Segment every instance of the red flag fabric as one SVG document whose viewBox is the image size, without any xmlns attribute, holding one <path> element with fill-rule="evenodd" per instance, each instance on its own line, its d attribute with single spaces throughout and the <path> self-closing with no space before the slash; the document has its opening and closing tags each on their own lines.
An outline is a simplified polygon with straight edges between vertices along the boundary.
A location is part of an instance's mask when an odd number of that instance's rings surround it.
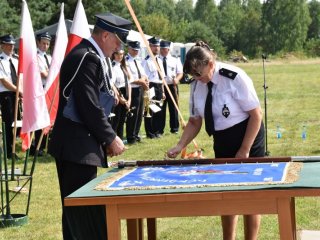
<svg viewBox="0 0 320 240">
<path fill-rule="evenodd" d="M 20 37 L 22 48 L 20 48 L 19 53 L 23 58 L 19 58 L 19 65 L 20 75 L 23 75 L 23 115 L 21 132 L 22 134 L 23 146 L 30 146 L 30 138 L 26 137 L 29 133 L 47 127 L 50 123 L 49 115 L 46 104 L 44 91 L 42 84 L 37 57 L 37 49 L 29 10 L 26 1 L 22 0 L 22 19 Z"/>
<path fill-rule="evenodd" d="M 70 31 L 69 39 L 67 48 L 66 53 L 66 54 L 70 52 L 74 46 L 75 46 L 80 43 L 80 41 L 84 38 L 89 38 L 91 34 L 90 33 L 89 25 L 87 19 L 83 5 L 81 0 L 78 0 L 78 1 L 75 12 L 72 25 Z"/>
<path fill-rule="evenodd" d="M 64 12 L 64 3 L 62 3 L 61 8 L 60 16 L 57 29 L 53 54 L 49 72 L 47 79 L 45 88 L 46 96 L 46 102 L 50 117 L 50 125 L 53 126 L 57 113 L 59 98 L 58 90 L 59 84 L 59 76 L 60 68 L 64 58 L 66 49 L 68 42 L 68 36 L 66 27 L 65 23 Z M 45 133 L 49 132 L 50 127 L 45 129 Z"/>
</svg>

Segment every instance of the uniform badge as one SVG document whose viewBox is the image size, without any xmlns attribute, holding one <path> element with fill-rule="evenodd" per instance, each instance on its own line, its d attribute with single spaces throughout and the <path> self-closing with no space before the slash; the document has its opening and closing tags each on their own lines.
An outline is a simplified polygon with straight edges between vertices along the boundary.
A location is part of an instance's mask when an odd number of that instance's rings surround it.
<svg viewBox="0 0 320 240">
<path fill-rule="evenodd" d="M 226 119 L 230 114 L 230 113 L 229 109 L 226 105 L 225 103 L 222 109 L 222 114 Z"/>
</svg>

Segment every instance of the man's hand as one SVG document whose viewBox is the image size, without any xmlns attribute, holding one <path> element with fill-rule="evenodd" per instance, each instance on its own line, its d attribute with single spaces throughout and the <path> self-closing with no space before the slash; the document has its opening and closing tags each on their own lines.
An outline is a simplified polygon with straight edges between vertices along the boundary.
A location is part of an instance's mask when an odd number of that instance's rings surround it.
<svg viewBox="0 0 320 240">
<path fill-rule="evenodd" d="M 116 137 L 110 145 L 106 146 L 107 155 L 111 157 L 121 155 L 126 149 L 126 147 L 124 145 L 122 140 L 117 136 Z"/>
</svg>

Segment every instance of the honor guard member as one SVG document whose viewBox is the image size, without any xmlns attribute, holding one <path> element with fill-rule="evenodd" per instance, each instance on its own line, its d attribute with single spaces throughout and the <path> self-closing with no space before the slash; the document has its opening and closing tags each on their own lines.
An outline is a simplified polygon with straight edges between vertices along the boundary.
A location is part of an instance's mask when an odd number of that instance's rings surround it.
<svg viewBox="0 0 320 240">
<path fill-rule="evenodd" d="M 15 104 L 16 88 L 17 81 L 18 77 L 17 75 L 18 65 L 18 61 L 17 56 L 14 52 L 14 47 L 15 41 L 13 35 L 6 35 L 1 37 L 0 36 L 0 41 L 2 52 L 0 55 L 0 100 L 2 120 L 5 124 L 6 138 L 6 142 L 7 146 L 6 149 L 8 158 L 12 157 L 13 131 L 12 125 L 14 121 Z M 22 97 L 22 92 L 20 92 L 20 97 Z"/>
<path fill-rule="evenodd" d="M 140 41 L 133 41 L 128 43 L 128 52 L 126 58 L 127 66 L 132 75 L 132 78 L 130 83 L 131 87 L 131 103 L 130 107 L 132 115 L 127 117 L 126 127 L 126 131 L 127 139 L 128 144 L 134 144 L 141 141 L 141 136 L 140 138 L 139 133 L 141 126 L 143 115 L 144 105 L 143 107 L 144 100 L 143 102 L 144 91 L 147 91 L 149 88 L 149 84 L 144 70 L 138 57 L 138 54 L 140 50 Z"/>
<path fill-rule="evenodd" d="M 167 152 L 168 157 L 176 157 L 181 151 L 185 147 L 194 139 L 201 129 L 203 118 L 205 121 L 205 128 L 209 136 L 213 136 L 214 142 L 214 150 L 216 158 L 236 158 L 263 157 L 265 153 L 264 144 L 264 127 L 262 121 L 262 113 L 259 101 L 252 81 L 248 75 L 240 68 L 219 62 L 216 62 L 216 56 L 204 42 L 200 41 L 188 51 L 184 65 L 184 72 L 193 76 L 195 80 L 192 84 L 191 88 L 190 105 L 190 118 L 177 145 Z M 260 223 L 260 215 L 246 215 L 244 218 L 245 239 L 258 239 L 258 234 Z M 236 232 L 237 216 L 222 216 L 223 239 L 235 239 Z"/>
<path fill-rule="evenodd" d="M 46 83 L 52 58 L 51 59 L 51 55 L 47 53 L 48 50 L 50 46 L 51 39 L 52 39 L 48 32 L 43 32 L 45 33 L 41 33 L 36 36 L 37 44 L 38 49 L 37 50 L 38 63 L 42 81 L 43 87 L 45 87 Z M 37 146 L 41 136 L 42 131 L 41 129 L 36 131 L 35 132 L 35 140 L 33 144 L 31 145 L 30 150 L 30 155 L 34 155 Z M 39 149 L 38 156 L 42 156 L 44 148 L 45 148 L 47 135 L 42 139 L 42 141 L 41 145 Z"/>
<path fill-rule="evenodd" d="M 149 54 L 142 63 L 143 68 L 144 67 L 147 77 L 149 81 L 149 89 L 154 88 L 155 94 L 156 95 L 152 98 L 158 102 L 156 104 L 161 108 L 160 102 L 164 100 L 165 97 L 164 92 L 164 87 L 163 82 L 155 64 Z M 159 111 L 155 113 L 151 111 L 150 112 L 151 117 L 144 117 L 145 125 L 145 129 L 147 137 L 153 139 L 151 138 L 161 137 L 161 117 L 162 113 Z M 157 63 L 164 76 L 163 64 L 159 56 L 160 48 L 160 40 L 155 37 L 151 37 L 153 38 L 148 39 L 151 50 L 155 57 Z"/>
<path fill-rule="evenodd" d="M 178 85 L 183 76 L 183 70 L 181 62 L 179 58 L 173 57 L 170 53 L 170 48 L 171 42 L 163 40 L 160 43 L 160 57 L 162 61 L 165 75 L 165 79 L 171 93 L 176 103 L 178 104 L 178 100 L 179 92 Z M 165 99 L 163 103 L 162 109 L 162 113 L 160 133 L 163 134 L 165 126 L 166 120 L 166 110 L 168 105 L 170 121 L 169 120 L 170 126 L 170 133 L 178 133 L 179 127 L 179 117 L 178 112 L 172 100 L 166 87 L 164 89 L 165 95 Z"/>
<path fill-rule="evenodd" d="M 118 93 L 119 103 L 115 106 L 113 111 L 115 115 L 111 120 L 113 129 L 123 141 L 123 133 L 124 125 L 127 113 L 129 110 L 131 102 L 131 90 L 130 81 L 131 75 L 127 67 L 125 58 L 124 57 L 124 52 L 121 48 L 121 50 L 113 53 L 111 59 L 113 60 L 112 62 L 114 78 L 115 80 L 114 85 L 116 88 Z"/>
<path fill-rule="evenodd" d="M 126 150 L 122 141 L 113 130 L 108 120 L 108 110 L 115 104 L 110 84 L 109 68 L 106 59 L 111 57 L 112 53 L 121 49 L 121 42 L 125 42 L 132 24 L 130 21 L 115 15 L 108 13 L 96 15 L 96 22 L 91 37 L 83 40 L 66 56 L 61 66 L 60 75 L 59 106 L 56 120 L 49 143 L 49 153 L 55 158 L 60 187 L 62 204 L 64 198 L 93 179 L 97 177 L 97 167 L 107 167 L 107 157 L 118 156 Z M 105 216 L 105 206 L 69 207 L 63 207 L 63 213 L 62 222 L 64 239 L 107 239 Z M 107 104 L 101 102 L 100 98 L 107 100 Z"/>
<path fill-rule="evenodd" d="M 46 82 L 48 75 L 51 62 L 51 55 L 47 53 L 48 50 L 50 46 L 51 39 L 52 39 L 48 32 L 43 32 L 45 33 L 38 34 L 36 37 L 38 50 L 37 48 L 37 54 L 39 67 L 42 81 L 43 87 L 45 87 Z"/>
</svg>

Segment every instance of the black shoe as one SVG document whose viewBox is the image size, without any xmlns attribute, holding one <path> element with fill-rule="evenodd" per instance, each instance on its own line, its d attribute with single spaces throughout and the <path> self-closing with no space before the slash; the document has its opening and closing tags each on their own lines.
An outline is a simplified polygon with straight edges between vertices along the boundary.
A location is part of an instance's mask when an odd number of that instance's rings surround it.
<svg viewBox="0 0 320 240">
<path fill-rule="evenodd" d="M 8 159 L 12 159 L 13 156 L 12 153 L 8 153 L 7 156 Z M 15 158 L 15 160 L 20 160 L 20 158 L 16 155 L 18 154 L 14 154 Z"/>
<path fill-rule="evenodd" d="M 131 144 L 130 145 L 136 144 L 136 140 L 135 139 L 133 140 L 127 140 L 127 144 Z"/>
<path fill-rule="evenodd" d="M 147 134 L 147 138 L 152 139 L 156 138 L 157 137 L 153 134 Z"/>
<path fill-rule="evenodd" d="M 140 136 L 136 136 L 135 138 L 137 142 L 141 142 L 141 137 Z"/>
</svg>

